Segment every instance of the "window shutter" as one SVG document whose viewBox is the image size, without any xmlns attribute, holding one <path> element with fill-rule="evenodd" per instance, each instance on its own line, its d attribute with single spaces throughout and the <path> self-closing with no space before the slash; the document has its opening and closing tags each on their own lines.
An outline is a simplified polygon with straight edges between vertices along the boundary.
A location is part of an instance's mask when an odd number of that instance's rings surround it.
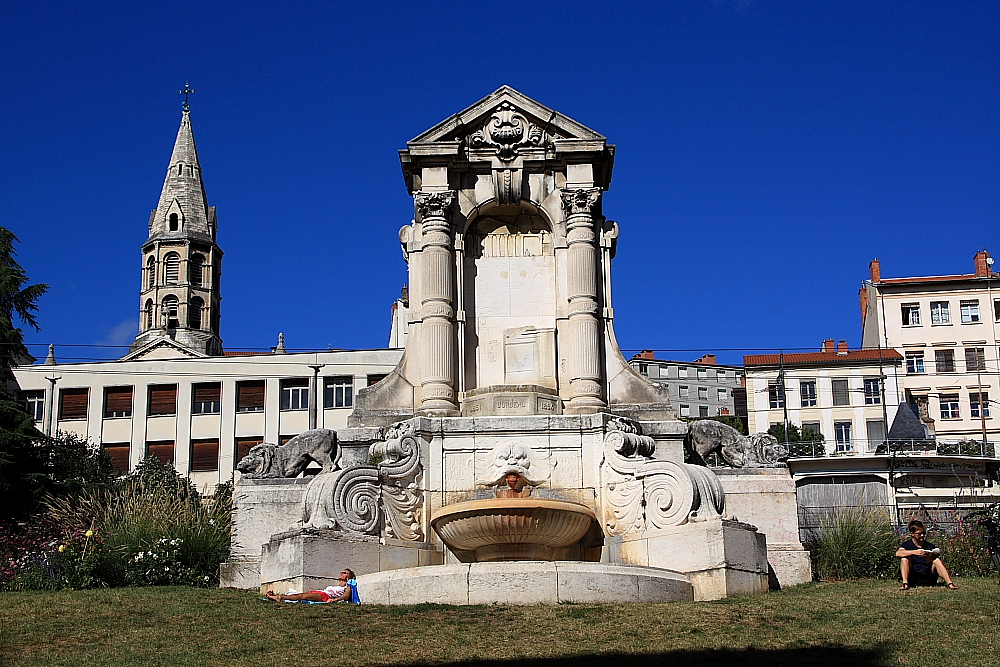
<svg viewBox="0 0 1000 667">
<path fill-rule="evenodd" d="M 84 419 L 87 417 L 88 399 L 88 388 L 69 388 L 61 390 L 60 395 L 61 399 L 59 419 Z"/>
<path fill-rule="evenodd" d="M 177 385 L 155 385 L 150 387 L 149 392 L 149 415 L 153 416 L 160 415 L 172 415 L 176 414 L 176 401 Z"/>
<path fill-rule="evenodd" d="M 132 407 L 133 387 L 129 386 L 127 387 L 110 387 L 106 389 L 105 416 L 115 413 L 131 413 Z"/>
<path fill-rule="evenodd" d="M 253 438 L 238 438 L 236 441 L 236 461 L 238 462 L 248 454 L 251 448 L 263 442 L 263 437 L 255 437 Z"/>
<path fill-rule="evenodd" d="M 193 398 L 194 402 L 221 402 L 221 383 L 205 383 L 194 385 L 193 394 Z"/>
<path fill-rule="evenodd" d="M 240 383 L 238 393 L 238 409 L 257 408 L 263 408 L 265 403 L 265 387 L 263 381 L 253 381 Z"/>
<path fill-rule="evenodd" d="M 219 448 L 219 439 L 206 439 L 192 441 L 191 472 L 208 472 L 218 470 Z"/>
<path fill-rule="evenodd" d="M 104 444 L 103 449 L 108 455 L 115 470 L 126 474 L 129 470 L 130 443 L 114 443 L 112 444 Z"/>
<path fill-rule="evenodd" d="M 292 378 L 290 379 L 282 380 L 282 387 L 309 387 L 309 378 Z"/>
<path fill-rule="evenodd" d="M 151 457 L 155 456 L 161 464 L 165 465 L 172 464 L 174 460 L 174 441 L 156 441 L 147 443 L 147 456 Z"/>
</svg>

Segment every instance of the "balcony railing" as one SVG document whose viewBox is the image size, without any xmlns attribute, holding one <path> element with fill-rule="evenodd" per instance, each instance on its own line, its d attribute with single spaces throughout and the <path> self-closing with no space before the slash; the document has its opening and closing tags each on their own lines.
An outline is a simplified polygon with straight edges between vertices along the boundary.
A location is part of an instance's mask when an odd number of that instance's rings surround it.
<svg viewBox="0 0 1000 667">
<path fill-rule="evenodd" d="M 918 454 L 948 456 L 966 456 L 996 458 L 996 453 L 1000 448 L 995 441 L 970 440 L 937 440 L 932 438 L 923 440 L 894 441 L 857 439 L 837 442 L 817 441 L 788 442 L 790 458 L 806 458 L 866 455 L 909 454 Z"/>
</svg>

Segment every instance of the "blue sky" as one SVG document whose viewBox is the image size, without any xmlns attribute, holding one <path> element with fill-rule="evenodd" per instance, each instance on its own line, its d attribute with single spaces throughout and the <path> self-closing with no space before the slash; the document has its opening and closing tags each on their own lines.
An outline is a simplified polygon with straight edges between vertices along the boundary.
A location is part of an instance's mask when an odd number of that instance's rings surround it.
<svg viewBox="0 0 1000 667">
<path fill-rule="evenodd" d="M 3 91 L 2 221 L 22 239 L 19 258 L 32 280 L 51 285 L 40 304 L 42 332 L 26 334 L 30 344 L 57 343 L 60 360 L 120 356 L 121 349 L 68 346 L 130 343 L 138 324 L 140 253 L 150 209 L 155 207 L 180 117 L 179 88 L 190 79 L 192 116 L 210 203 L 218 207 L 223 266 L 222 335 L 227 348 L 267 348 L 283 330 L 289 348 L 368 348 L 387 344 L 390 305 L 406 278 L 396 233 L 413 215 L 395 152 L 409 139 L 506 83 L 596 130 L 617 146 L 614 179 L 603 210 L 622 227 L 614 273 L 616 330 L 623 349 L 659 348 L 661 358 L 694 359 L 703 351 L 720 351 L 720 361 L 740 363 L 743 350 L 816 348 L 826 336 L 860 343 L 858 291 L 872 257 L 881 258 L 883 277 L 971 272 L 974 251 L 985 246 L 996 255 L 1000 185 L 1000 8 L 997 2 L 782 2 L 774 0 L 698 0 L 658 3 L 423 2 L 417 3 L 44 3 L 7 0 L 0 9 Z"/>
</svg>

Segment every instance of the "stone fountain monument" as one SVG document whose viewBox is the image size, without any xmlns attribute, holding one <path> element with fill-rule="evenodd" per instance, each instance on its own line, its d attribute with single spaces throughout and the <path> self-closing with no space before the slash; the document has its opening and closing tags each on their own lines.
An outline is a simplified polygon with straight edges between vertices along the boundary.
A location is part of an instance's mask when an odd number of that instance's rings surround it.
<svg viewBox="0 0 1000 667">
<path fill-rule="evenodd" d="M 239 467 L 247 472 L 236 486 L 235 558 L 223 568 L 223 584 L 301 589 L 326 585 L 344 566 L 357 570 L 363 598 L 370 602 L 516 603 L 707 599 L 768 590 L 768 562 L 764 533 L 727 515 L 722 483 L 709 468 L 684 463 L 685 423 L 678 420 L 665 389 L 635 372 L 620 353 L 615 337 L 610 274 L 620 228 L 603 214 L 602 193 L 610 187 L 615 148 L 601 135 L 506 86 L 413 139 L 400 154 L 405 182 L 414 199 L 415 219 L 398 233 L 408 267 L 410 304 L 405 352 L 396 369 L 376 385 L 359 391 L 348 428 L 340 429 L 315 459 L 333 461 L 314 477 L 289 478 L 269 472 L 263 454 Z M 307 432 L 283 448 L 315 441 L 315 432 Z"/>
</svg>

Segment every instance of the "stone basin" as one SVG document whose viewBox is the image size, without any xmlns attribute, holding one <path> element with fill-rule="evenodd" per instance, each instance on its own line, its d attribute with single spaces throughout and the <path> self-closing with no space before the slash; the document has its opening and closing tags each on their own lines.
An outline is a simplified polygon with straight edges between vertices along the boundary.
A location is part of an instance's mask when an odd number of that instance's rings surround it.
<svg viewBox="0 0 1000 667">
<path fill-rule="evenodd" d="M 552 550 L 573 545 L 585 535 L 595 517 L 594 512 L 585 505 L 567 501 L 538 498 L 524 497 L 475 500 L 449 505 L 438 510 L 432 515 L 431 524 L 443 541 L 453 549 L 475 553 L 477 562 L 531 560 L 552 560 Z"/>
</svg>

